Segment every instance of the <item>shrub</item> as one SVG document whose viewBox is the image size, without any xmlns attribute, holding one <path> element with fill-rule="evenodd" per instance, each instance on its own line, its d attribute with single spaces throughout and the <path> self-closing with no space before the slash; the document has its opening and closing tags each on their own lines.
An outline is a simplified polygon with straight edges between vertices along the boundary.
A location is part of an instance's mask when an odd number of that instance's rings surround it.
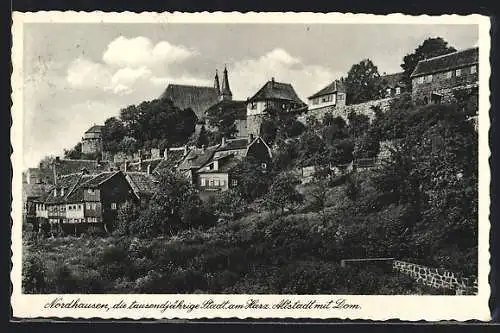
<svg viewBox="0 0 500 333">
<path fill-rule="evenodd" d="M 23 293 L 40 293 L 44 292 L 46 285 L 46 269 L 44 264 L 39 254 L 32 254 L 29 252 L 27 252 L 26 256 L 23 260 L 22 277 L 22 285 Z"/>
</svg>

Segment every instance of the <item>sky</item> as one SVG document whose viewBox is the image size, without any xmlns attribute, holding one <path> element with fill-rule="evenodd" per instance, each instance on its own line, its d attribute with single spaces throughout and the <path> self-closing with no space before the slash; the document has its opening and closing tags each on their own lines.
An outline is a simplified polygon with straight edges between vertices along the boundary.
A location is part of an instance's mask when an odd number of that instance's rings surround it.
<svg viewBox="0 0 500 333">
<path fill-rule="evenodd" d="M 216 68 L 221 72 L 227 66 L 233 99 L 245 99 L 252 96 L 264 83 L 274 77 L 276 81 L 291 83 L 303 101 L 307 102 L 307 97 L 336 79 L 346 75 L 351 66 L 367 58 L 372 60 L 381 74 L 401 72 L 402 58 L 429 37 L 442 37 L 452 46 L 460 50 L 478 45 L 478 25 L 315 24 L 193 24 L 181 23 L 159 24 L 89 23 L 83 24 L 63 23 L 24 24 L 23 49 L 23 101 L 24 105 L 23 142 L 23 168 L 35 167 L 45 155 L 59 155 L 79 142 L 85 131 L 94 124 L 103 124 L 107 118 L 118 115 L 122 108 L 159 97 L 169 83 L 200 85 L 212 85 Z"/>
</svg>

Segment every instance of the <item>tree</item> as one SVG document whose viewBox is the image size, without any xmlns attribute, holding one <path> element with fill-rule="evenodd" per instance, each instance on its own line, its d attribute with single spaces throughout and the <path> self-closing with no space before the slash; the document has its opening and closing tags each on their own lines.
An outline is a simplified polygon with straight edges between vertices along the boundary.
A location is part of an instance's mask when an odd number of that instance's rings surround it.
<svg viewBox="0 0 500 333">
<path fill-rule="evenodd" d="M 287 173 L 278 175 L 271 185 L 269 191 L 266 196 L 264 203 L 267 208 L 274 212 L 280 210 L 282 214 L 285 212 L 285 209 L 293 209 L 295 206 L 303 201 L 303 196 L 294 188 L 301 183 L 298 178 L 291 174 L 285 174 Z"/>
<path fill-rule="evenodd" d="M 202 203 L 193 185 L 186 179 L 180 175 L 169 171 L 163 171 L 160 176 L 158 189 L 151 199 L 148 206 L 131 226 L 131 232 L 144 235 L 172 234 L 177 231 L 199 225 L 202 214 L 201 208 Z"/>
<path fill-rule="evenodd" d="M 200 148 L 209 144 L 209 139 L 207 131 L 204 125 L 203 124 L 196 140 L 196 145 L 199 149 Z"/>
<path fill-rule="evenodd" d="M 357 140 L 354 150 L 354 158 L 374 158 L 379 154 L 380 150 L 380 142 L 375 131 L 370 130 Z"/>
<path fill-rule="evenodd" d="M 345 80 L 347 96 L 346 104 L 356 104 L 371 100 L 380 98 L 382 89 L 381 83 L 379 79 L 380 76 L 377 68 L 370 59 L 364 59 L 359 63 L 352 66 L 348 73 L 346 80 Z"/>
<path fill-rule="evenodd" d="M 123 122 L 115 117 L 111 117 L 106 120 L 103 127 L 102 132 L 103 147 L 105 151 L 108 151 L 114 153 L 118 152 L 120 150 L 119 145 L 127 133 L 127 130 L 124 125 Z"/>
<path fill-rule="evenodd" d="M 229 189 L 217 197 L 213 205 L 214 213 L 220 218 L 224 220 L 232 220 L 244 211 L 244 208 L 246 205 L 243 199 L 238 191 L 234 189 Z"/>
<path fill-rule="evenodd" d="M 134 137 L 125 136 L 118 145 L 118 147 L 119 151 L 124 152 L 128 154 L 132 154 L 138 150 L 139 146 L 137 141 Z"/>
<path fill-rule="evenodd" d="M 119 207 L 117 219 L 118 221 L 115 231 L 120 235 L 125 235 L 127 236 L 131 234 L 130 229 L 131 224 L 135 222 L 139 216 L 140 212 L 138 205 L 131 201 L 127 201 Z"/>
<path fill-rule="evenodd" d="M 78 142 L 72 149 L 68 150 L 65 149 L 64 152 L 64 157 L 68 159 L 72 159 L 74 160 L 81 159 L 82 157 L 82 143 L 80 142 Z"/>
<path fill-rule="evenodd" d="M 351 137 L 359 137 L 365 134 L 370 126 L 370 120 L 368 116 L 364 114 L 358 113 L 352 111 L 348 114 L 349 128 L 349 133 Z"/>
<path fill-rule="evenodd" d="M 411 81 L 410 76 L 414 70 L 417 65 L 419 61 L 430 58 L 451 53 L 457 51 L 453 46 L 448 46 L 448 42 L 446 42 L 443 38 L 439 37 L 425 39 L 423 43 L 416 48 L 413 53 L 405 55 L 403 59 L 401 66 L 404 71 L 404 76 L 403 80 L 408 87 L 411 87 Z"/>
<path fill-rule="evenodd" d="M 232 179 L 236 181 L 237 183 L 236 189 L 244 200 L 250 202 L 266 193 L 273 178 L 273 171 L 267 168 L 263 169 L 260 163 L 251 157 L 247 157 L 231 170 Z"/>
</svg>

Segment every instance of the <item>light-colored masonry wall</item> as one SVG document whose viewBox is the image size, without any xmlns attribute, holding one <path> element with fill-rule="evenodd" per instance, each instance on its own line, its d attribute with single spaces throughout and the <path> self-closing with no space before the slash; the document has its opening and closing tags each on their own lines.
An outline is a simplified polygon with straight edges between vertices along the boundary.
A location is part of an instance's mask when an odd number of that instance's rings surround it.
<svg viewBox="0 0 500 333">
<path fill-rule="evenodd" d="M 393 269 L 408 275 L 413 278 L 419 283 L 436 288 L 441 288 L 455 290 L 457 294 L 476 294 L 478 289 L 477 280 L 471 281 L 470 279 L 458 277 L 457 274 L 449 271 L 433 268 L 398 260 L 393 260 Z"/>
<path fill-rule="evenodd" d="M 343 118 L 347 121 L 347 117 L 350 112 L 353 111 L 357 114 L 363 114 L 367 116 L 373 121 L 375 114 L 372 108 L 375 106 L 380 107 L 381 111 L 384 112 L 388 111 L 390 106 L 390 101 L 394 98 L 385 98 L 383 99 L 374 100 L 358 104 L 348 105 L 341 105 L 331 106 L 310 110 L 304 115 L 298 118 L 299 121 L 305 123 L 308 116 L 313 115 L 319 120 L 323 119 L 324 115 L 327 113 L 331 113 L 335 117 L 339 116 Z"/>
</svg>

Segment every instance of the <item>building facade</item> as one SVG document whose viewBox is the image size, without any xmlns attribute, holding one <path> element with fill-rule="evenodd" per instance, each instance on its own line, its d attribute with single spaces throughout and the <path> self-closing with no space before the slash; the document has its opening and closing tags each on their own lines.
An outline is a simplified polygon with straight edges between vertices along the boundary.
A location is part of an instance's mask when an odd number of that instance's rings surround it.
<svg viewBox="0 0 500 333">
<path fill-rule="evenodd" d="M 247 134 L 256 137 L 260 136 L 260 128 L 265 117 L 274 113 L 287 114 L 299 114 L 304 112 L 307 110 L 307 106 L 298 96 L 291 84 L 287 83 L 276 82 L 273 77 L 271 80 L 264 84 L 260 90 L 253 96 L 247 100 L 247 109 L 246 113 L 247 117 Z"/>
<path fill-rule="evenodd" d="M 469 90 L 472 96 L 477 96 L 478 88 L 478 79 L 479 51 L 477 47 L 455 52 L 444 55 L 423 60 L 419 62 L 411 75 L 412 85 L 412 98 L 416 104 L 445 103 L 455 102 L 455 93 L 460 90 Z"/>
<path fill-rule="evenodd" d="M 344 85 L 338 80 L 331 83 L 319 91 L 309 97 L 308 98 L 308 110 L 310 111 L 331 112 L 335 109 L 344 109 L 346 104 L 346 93 Z"/>
<path fill-rule="evenodd" d="M 97 156 L 101 154 L 103 150 L 102 139 L 102 130 L 104 126 L 98 125 L 94 125 L 84 133 L 84 137 L 82 139 L 82 154 L 96 155 Z"/>
</svg>

